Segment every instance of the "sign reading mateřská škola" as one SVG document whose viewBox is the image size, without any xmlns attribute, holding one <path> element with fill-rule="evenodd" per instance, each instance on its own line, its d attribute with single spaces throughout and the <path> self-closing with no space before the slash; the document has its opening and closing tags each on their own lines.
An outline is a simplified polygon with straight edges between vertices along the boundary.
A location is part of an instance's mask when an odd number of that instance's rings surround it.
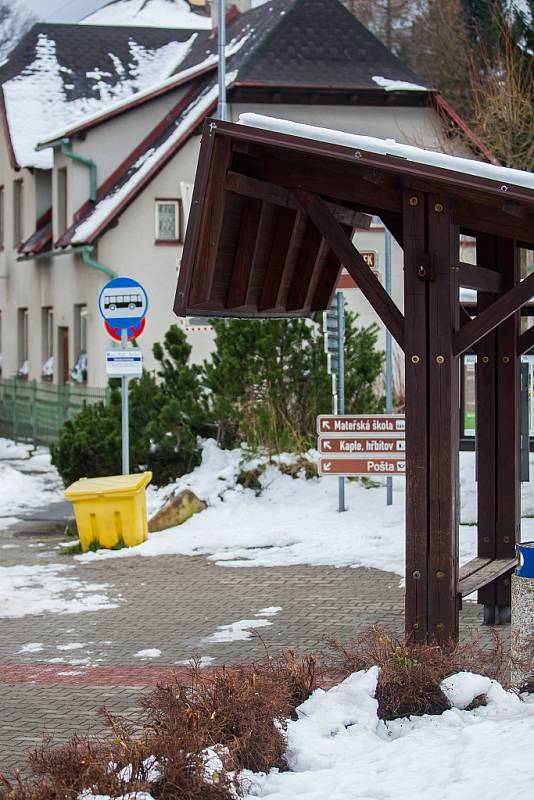
<svg viewBox="0 0 534 800">
<path fill-rule="evenodd" d="M 319 468 L 322 475 L 352 476 L 397 476 L 405 474 L 405 415 L 377 415 L 322 415 L 317 418 L 318 448 L 321 455 Z"/>
</svg>

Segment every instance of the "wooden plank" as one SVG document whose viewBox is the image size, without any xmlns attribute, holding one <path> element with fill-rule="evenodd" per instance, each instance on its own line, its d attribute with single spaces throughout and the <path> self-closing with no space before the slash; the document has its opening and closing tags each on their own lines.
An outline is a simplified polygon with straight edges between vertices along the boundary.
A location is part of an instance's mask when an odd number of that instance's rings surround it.
<svg viewBox="0 0 534 800">
<path fill-rule="evenodd" d="M 464 580 L 471 576 L 479 570 L 486 566 L 493 561 L 491 558 L 483 558 L 477 557 L 462 565 L 459 570 L 459 585 Z"/>
<path fill-rule="evenodd" d="M 227 174 L 225 183 L 226 189 L 250 198 L 256 199 L 296 210 L 300 208 L 292 192 L 288 189 L 276 185 L 267 181 L 259 180 L 255 178 L 229 170 Z M 355 228 L 369 230 L 372 219 L 370 215 L 331 202 L 325 201 L 329 209 L 337 221 Z"/>
<path fill-rule="evenodd" d="M 230 164 L 232 155 L 231 144 L 228 139 L 216 137 L 210 159 L 210 172 L 204 196 L 204 204 L 198 239 L 199 247 L 195 262 L 195 269 L 190 287 L 189 300 L 190 305 L 201 303 L 210 299 L 225 209 L 224 186 L 224 176 Z"/>
<path fill-rule="evenodd" d="M 460 394 L 458 362 L 453 351 L 453 337 L 459 326 L 459 297 L 458 272 L 449 267 L 459 261 L 459 230 L 452 222 L 449 200 L 443 195 L 428 195 L 428 253 L 434 268 L 434 280 L 429 282 L 428 321 L 428 334 L 429 470 L 429 510 L 430 528 L 428 558 L 428 635 L 443 643 L 458 638 L 459 615 L 458 584 L 459 527 L 459 398 Z"/>
<path fill-rule="evenodd" d="M 496 407 L 496 344 L 495 331 L 491 331 L 477 343 L 477 360 L 475 368 L 476 420 L 476 444 L 477 506 L 477 553 L 480 558 L 496 559 L 496 440 L 497 430 Z M 495 238 L 488 234 L 478 234 L 476 240 L 477 259 L 491 268 L 497 268 L 496 259 Z M 479 593 L 478 602 L 494 609 L 496 602 L 496 586 L 488 585 Z M 479 292 L 477 298 L 477 312 L 481 313 L 495 301 L 495 293 Z"/>
<path fill-rule="evenodd" d="M 201 200 L 205 195 L 210 173 L 211 157 L 215 142 L 215 134 L 205 125 L 201 142 L 199 157 L 192 198 L 190 214 L 186 232 L 183 254 L 178 277 L 174 306 L 174 312 L 179 316 L 185 316 L 187 312 L 187 302 L 197 255 L 202 217 Z"/>
<path fill-rule="evenodd" d="M 453 218 L 455 223 L 475 236 L 479 233 L 487 233 L 492 235 L 497 232 L 502 236 L 523 242 L 530 245 L 534 244 L 534 227 L 531 220 L 521 220 L 512 215 L 506 214 L 501 205 L 497 206 L 484 205 L 464 199 L 453 199 Z"/>
<path fill-rule="evenodd" d="M 501 296 L 468 324 L 463 327 L 456 333 L 454 345 L 454 354 L 457 356 L 469 349 L 478 341 L 511 316 L 534 295 L 534 273 L 532 273 L 523 280 L 516 284 Z M 510 247 L 514 248 L 516 243 L 505 240 L 510 242 Z"/>
<path fill-rule="evenodd" d="M 339 259 L 357 283 L 362 292 L 402 348 L 404 343 L 404 319 L 398 308 L 389 296 L 380 282 L 368 267 L 364 260 L 332 215 L 321 198 L 308 192 L 296 191 L 295 195 L 303 210 L 307 213 Z"/>
<path fill-rule="evenodd" d="M 499 273 L 485 267 L 459 262 L 458 266 L 459 272 L 459 284 L 461 287 L 494 293 L 499 293 L 501 286 L 501 277 Z"/>
<path fill-rule="evenodd" d="M 520 313 L 514 313 L 496 330 L 496 371 L 497 445 L 496 467 L 497 471 L 496 504 L 497 513 L 496 526 L 496 558 L 510 558 L 515 555 L 515 546 L 520 537 L 520 363 L 517 351 L 517 343 L 520 321 Z M 503 290 L 509 289 L 508 294 L 523 285 L 528 278 L 519 285 L 520 275 L 519 252 L 512 240 L 496 237 L 496 262 L 499 266 L 503 280 Z M 504 577 L 497 581 L 497 605 L 503 607 L 510 606 L 510 578 Z"/>
<path fill-rule="evenodd" d="M 322 269 L 319 274 L 316 287 L 312 287 L 312 281 L 310 281 L 310 292 L 314 292 L 309 303 L 311 312 L 327 309 L 331 303 L 331 300 L 335 291 L 339 274 L 341 270 L 341 264 L 337 256 L 331 249 L 327 242 L 323 239 L 326 245 L 327 253 Z"/>
<path fill-rule="evenodd" d="M 257 306 L 259 312 L 276 309 L 277 305 L 277 300 L 279 293 L 281 280 L 286 262 L 286 258 L 290 244 L 296 218 L 296 212 L 289 208 L 279 207 L 277 211 L 277 218 L 273 238 L 269 245 L 269 254 L 262 291 Z"/>
<path fill-rule="evenodd" d="M 262 208 L 262 202 L 252 200 L 244 206 L 234 264 L 227 297 L 226 306 L 230 308 L 238 308 L 245 304 L 248 285 L 254 251 L 254 246 L 256 241 Z"/>
<path fill-rule="evenodd" d="M 319 309 L 313 304 L 316 297 L 322 277 L 328 268 L 328 262 L 329 254 L 332 254 L 337 266 L 336 273 L 336 279 L 339 268 L 339 262 L 331 251 L 330 247 L 324 238 L 322 238 L 319 250 L 315 262 L 312 274 L 309 283 L 308 289 L 303 306 L 303 312 L 307 315 Z M 329 305 L 328 300 L 324 308 Z M 328 298 L 332 295 L 330 291 Z"/>
<path fill-rule="evenodd" d="M 491 560 L 485 566 L 458 582 L 458 591 L 463 598 L 475 591 L 480 590 L 511 572 L 517 565 L 517 558 L 506 558 Z"/>
<path fill-rule="evenodd" d="M 254 247 L 243 309 L 257 310 L 257 305 L 262 289 L 270 251 L 270 243 L 274 234 L 277 214 L 277 207 L 269 203 L 262 202 L 256 241 Z"/>
<path fill-rule="evenodd" d="M 297 211 L 289 245 L 286 256 L 276 301 L 276 307 L 287 311 L 296 310 L 296 308 L 288 306 L 288 299 L 295 276 L 300 269 L 300 254 L 302 250 L 310 223 L 306 216 L 302 211 Z"/>
<path fill-rule="evenodd" d="M 404 288 L 405 344 L 406 432 L 406 566 L 405 631 L 407 640 L 426 642 L 428 637 L 428 541 L 429 533 L 428 418 L 428 345 L 426 335 L 428 316 L 428 283 L 419 279 L 417 273 L 419 255 L 425 251 L 425 197 L 423 192 L 405 191 L 403 220 L 404 238 Z"/>
<path fill-rule="evenodd" d="M 292 311 L 304 308 L 314 274 L 321 266 L 320 257 L 322 257 L 321 244 L 324 240 L 321 234 L 311 220 L 308 220 L 302 241 L 297 263 L 287 297 L 287 310 Z"/>
<path fill-rule="evenodd" d="M 528 352 L 534 345 L 534 325 L 522 333 L 518 338 L 518 342 L 517 349 L 520 356 Z"/>
</svg>

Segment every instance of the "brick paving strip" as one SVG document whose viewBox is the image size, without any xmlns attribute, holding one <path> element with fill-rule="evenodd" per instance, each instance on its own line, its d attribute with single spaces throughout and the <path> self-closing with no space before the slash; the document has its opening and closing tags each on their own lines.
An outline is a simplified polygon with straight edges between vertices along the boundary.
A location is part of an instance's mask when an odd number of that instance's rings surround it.
<svg viewBox="0 0 534 800">
<path fill-rule="evenodd" d="M 103 666 L 63 665 L 36 663 L 5 663 L 0 665 L 0 684 L 14 685 L 27 683 L 45 686 L 77 685 L 82 686 L 152 686 L 169 679 L 174 675 L 183 678 L 187 677 L 188 671 L 186 666 L 113 665 Z M 209 671 L 214 668 L 205 667 Z"/>
</svg>

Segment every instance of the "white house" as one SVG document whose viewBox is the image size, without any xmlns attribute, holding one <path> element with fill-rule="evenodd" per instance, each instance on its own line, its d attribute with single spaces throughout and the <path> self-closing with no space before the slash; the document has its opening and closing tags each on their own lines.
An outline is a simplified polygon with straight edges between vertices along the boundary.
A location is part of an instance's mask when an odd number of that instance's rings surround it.
<svg viewBox="0 0 534 800">
<path fill-rule="evenodd" d="M 158 27 L 163 20 L 150 17 L 150 0 L 143 4 L 147 16 L 126 21 L 116 11 L 136 4 L 118 0 L 77 25 L 38 24 L 24 37 L 0 69 L 2 129 L 0 164 L 0 323 L 3 378 L 18 375 L 61 383 L 72 380 L 97 387 L 106 385 L 104 353 L 110 344 L 97 308 L 100 289 L 115 274 L 136 278 L 147 288 L 151 309 L 140 344 L 148 368 L 155 366 L 150 350 L 172 323 L 183 324 L 193 345 L 193 358 L 201 361 L 209 352 L 212 340 L 206 320 L 178 321 L 171 311 L 198 152 L 200 127 L 206 117 L 213 114 L 217 104 L 216 43 L 209 17 L 193 3 L 177 0 L 176 28 Z M 491 158 L 436 90 L 424 86 L 416 74 L 397 59 L 336 0 L 272 0 L 242 13 L 234 6 L 228 11 L 227 46 L 229 115 L 235 121 L 244 110 L 403 142 L 457 154 Z M 383 227 L 378 223 L 367 232 L 355 232 L 361 250 L 369 252 L 370 266 L 383 273 Z M 349 305 L 362 313 L 364 324 L 375 319 L 353 285 L 346 285 Z M 395 245 L 393 294 L 401 307 L 402 257 Z M 251 3 L 241 0 L 242 9 Z"/>
</svg>

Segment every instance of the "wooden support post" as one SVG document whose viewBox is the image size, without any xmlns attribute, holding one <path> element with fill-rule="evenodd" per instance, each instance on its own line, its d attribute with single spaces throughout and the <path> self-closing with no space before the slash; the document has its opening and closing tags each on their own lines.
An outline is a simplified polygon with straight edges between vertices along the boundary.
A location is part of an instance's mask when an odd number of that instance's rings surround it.
<svg viewBox="0 0 534 800">
<path fill-rule="evenodd" d="M 496 558 L 514 557 L 516 544 L 519 539 L 520 529 L 520 361 L 518 354 L 517 343 L 520 326 L 520 312 L 516 312 L 501 323 L 496 333 L 497 364 L 496 369 L 497 441 L 496 482 Z M 502 277 L 504 291 L 512 289 L 520 280 L 519 251 L 512 239 L 496 238 L 496 258 Z M 510 575 L 499 578 L 496 582 L 496 599 L 501 623 L 509 621 L 510 609 Z"/>
<path fill-rule="evenodd" d="M 422 642 L 427 641 L 428 627 L 427 602 L 428 568 L 429 509 L 428 450 L 428 364 L 427 341 L 428 311 L 428 282 L 420 279 L 418 275 L 420 256 L 425 254 L 425 196 L 422 192 L 406 191 L 404 198 L 403 224 L 404 240 L 404 294 L 405 342 L 406 432 L 406 568 L 405 631 L 407 640 Z"/>
<path fill-rule="evenodd" d="M 430 525 L 428 575 L 428 636 L 444 643 L 458 638 L 459 612 L 458 577 L 459 527 L 459 367 L 453 344 L 455 332 L 460 328 L 460 316 L 458 270 L 450 267 L 459 261 L 459 230 L 452 222 L 448 199 L 437 195 L 429 195 L 427 212 L 428 236 L 428 251 L 434 271 L 434 280 L 429 282 L 428 352 L 429 410 L 429 491 Z"/>
<path fill-rule="evenodd" d="M 475 375 L 476 411 L 476 465 L 477 487 L 477 527 L 478 533 L 477 558 L 496 559 L 496 380 L 496 334 L 493 330 L 478 342 Z M 477 261 L 486 265 L 487 268 L 496 269 L 496 261 L 495 238 L 489 234 L 478 234 L 476 240 Z M 495 622 L 496 592 L 495 582 L 478 590 L 478 602 L 484 605 L 484 621 L 489 624 Z M 495 294 L 488 292 L 479 292 L 477 298 L 477 312 L 481 313 L 495 301 Z"/>
<path fill-rule="evenodd" d="M 406 586 L 406 635 L 413 640 L 446 642 L 458 638 L 458 518 L 459 496 L 458 442 L 459 422 L 459 376 L 458 361 L 453 352 L 453 338 L 460 325 L 458 270 L 454 268 L 458 261 L 459 232 L 452 222 L 447 198 L 409 191 L 405 193 L 404 222 L 406 353 L 406 441 L 407 457 L 406 537 L 407 547 Z"/>
</svg>

